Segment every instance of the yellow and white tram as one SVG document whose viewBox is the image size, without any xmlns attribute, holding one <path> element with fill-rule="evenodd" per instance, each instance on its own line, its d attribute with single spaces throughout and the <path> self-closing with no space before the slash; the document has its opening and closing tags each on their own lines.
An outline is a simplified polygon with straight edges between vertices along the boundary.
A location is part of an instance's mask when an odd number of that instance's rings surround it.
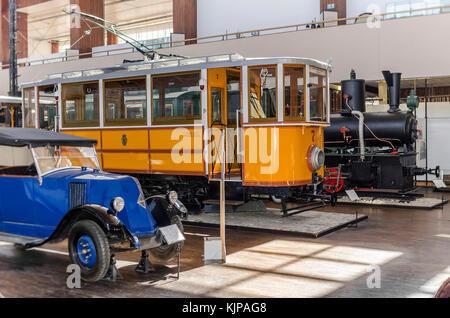
<svg viewBox="0 0 450 318">
<path fill-rule="evenodd" d="M 295 197 L 315 196 L 323 178 L 324 146 L 324 128 L 329 126 L 329 65 L 312 59 L 298 58 L 245 58 L 236 54 L 192 58 L 178 58 L 125 64 L 111 68 L 53 74 L 43 81 L 23 85 L 23 127 L 50 129 L 55 126 L 62 132 L 97 139 L 97 148 L 103 170 L 133 175 L 139 179 L 145 191 L 150 194 L 176 188 L 183 201 L 200 205 L 207 199 L 214 199 L 217 194 L 217 182 L 221 169 L 221 136 L 225 136 L 225 161 L 228 199 L 245 202 L 253 193 Z M 41 113 L 56 114 L 55 121 Z"/>
</svg>

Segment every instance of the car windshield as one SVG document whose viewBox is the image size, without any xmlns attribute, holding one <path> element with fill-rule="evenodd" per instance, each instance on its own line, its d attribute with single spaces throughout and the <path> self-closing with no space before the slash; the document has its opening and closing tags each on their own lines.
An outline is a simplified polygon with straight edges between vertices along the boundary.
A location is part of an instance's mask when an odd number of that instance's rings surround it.
<svg viewBox="0 0 450 318">
<path fill-rule="evenodd" d="M 37 163 L 41 174 L 43 175 L 55 170 L 74 167 L 83 167 L 95 169 L 100 169 L 99 164 L 94 147 L 83 147 L 61 146 L 57 147 L 53 146 L 47 146 L 45 147 L 39 147 L 33 148 L 35 153 Z"/>
</svg>

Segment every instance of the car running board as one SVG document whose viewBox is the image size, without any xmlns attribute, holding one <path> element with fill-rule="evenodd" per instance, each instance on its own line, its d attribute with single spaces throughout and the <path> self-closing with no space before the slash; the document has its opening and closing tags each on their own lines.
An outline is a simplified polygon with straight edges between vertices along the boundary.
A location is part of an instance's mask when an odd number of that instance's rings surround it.
<svg viewBox="0 0 450 318">
<path fill-rule="evenodd" d="M 26 248 L 31 248 L 36 247 L 41 245 L 46 241 L 38 238 L 21 236 L 0 232 L 0 241 L 16 244 L 24 246 Z"/>
</svg>

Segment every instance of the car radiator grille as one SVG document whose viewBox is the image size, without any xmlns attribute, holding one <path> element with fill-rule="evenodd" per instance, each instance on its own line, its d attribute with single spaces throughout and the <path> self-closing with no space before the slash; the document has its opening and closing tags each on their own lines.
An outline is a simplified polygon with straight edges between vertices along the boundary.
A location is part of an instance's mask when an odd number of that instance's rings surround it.
<svg viewBox="0 0 450 318">
<path fill-rule="evenodd" d="M 87 201 L 86 196 L 86 183 L 82 182 L 71 182 L 69 185 L 69 209 L 72 209 L 79 206 L 85 205 Z"/>
</svg>

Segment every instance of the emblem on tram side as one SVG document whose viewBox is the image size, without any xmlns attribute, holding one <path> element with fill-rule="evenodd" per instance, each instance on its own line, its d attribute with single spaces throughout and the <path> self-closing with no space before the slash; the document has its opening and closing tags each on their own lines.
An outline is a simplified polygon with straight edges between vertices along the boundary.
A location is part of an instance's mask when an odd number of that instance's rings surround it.
<svg viewBox="0 0 450 318">
<path fill-rule="evenodd" d="M 125 133 L 122 137 L 122 142 L 123 146 L 126 146 L 128 141 L 126 134 Z"/>
</svg>

